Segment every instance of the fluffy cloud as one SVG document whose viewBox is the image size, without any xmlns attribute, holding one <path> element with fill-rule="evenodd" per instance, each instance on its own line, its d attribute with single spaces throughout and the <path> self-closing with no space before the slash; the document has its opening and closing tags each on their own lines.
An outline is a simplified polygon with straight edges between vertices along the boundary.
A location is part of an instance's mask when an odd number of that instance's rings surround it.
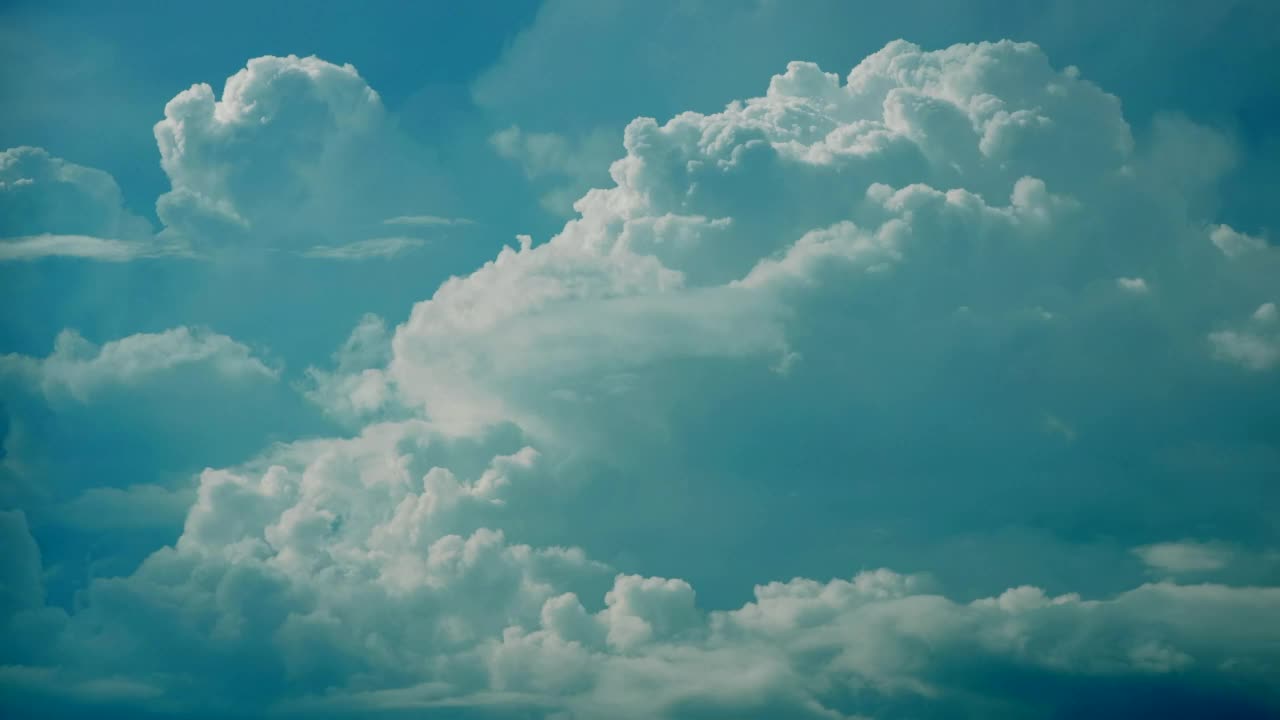
<svg viewBox="0 0 1280 720">
<path fill-rule="evenodd" d="M 1258 306 L 1251 314 L 1246 327 L 1234 330 L 1220 330 L 1210 333 L 1209 338 L 1217 357 L 1255 371 L 1267 370 L 1280 363 L 1280 328 L 1274 303 L 1268 302 Z"/>
<path fill-rule="evenodd" d="M 575 549 L 529 547 L 484 526 L 510 522 L 533 494 L 550 491 L 541 456 L 508 429 L 469 439 L 452 438 L 419 421 L 374 425 L 350 440 L 307 441 L 281 446 L 242 467 L 205 472 L 178 544 L 152 555 L 132 576 L 94 581 L 79 612 L 52 628 L 55 646 L 76 655 L 66 683 L 82 687 L 94 676 L 148 692 L 91 697 L 127 705 L 231 710 L 243 702 L 312 712 L 369 712 L 448 707 L 489 707 L 500 716 L 665 718 L 766 717 L 946 716 L 940 707 L 1032 717 L 1070 704 L 1072 693 L 1124 680 L 1178 693 L 1204 686 L 1219 703 L 1254 711 L 1277 699 L 1265 692 L 1225 693 L 1226 683 L 1259 690 L 1278 662 L 1270 619 L 1280 610 L 1280 589 L 1159 583 L 1096 601 L 1024 587 L 965 603 L 931 592 L 928 579 L 879 570 L 828 582 L 800 579 L 758 586 L 753 601 L 733 610 L 704 612 L 684 580 L 616 574 Z M 12 562 L 6 572 L 27 593 L 10 604 L 24 613 L 40 609 L 37 564 Z M 1037 692 L 997 691 L 1011 671 L 1036 680 Z"/>
<path fill-rule="evenodd" d="M 158 333 L 141 333 L 97 346 L 70 329 L 57 335 L 52 354 L 42 359 L 13 355 L 0 356 L 0 368 L 7 374 L 20 377 L 38 387 L 48 396 L 64 393 L 83 401 L 103 387 L 115 385 L 132 385 L 150 377 L 190 365 L 206 365 L 214 375 L 233 381 L 249 378 L 275 379 L 276 372 L 253 355 L 250 349 L 229 337 L 205 330 L 180 327 Z"/>
<path fill-rule="evenodd" d="M 1187 541 L 1159 543 L 1136 548 L 1134 551 L 1151 569 L 1173 573 L 1190 573 L 1220 570 L 1231 562 L 1233 553 L 1230 548 L 1219 544 Z"/>
<path fill-rule="evenodd" d="M 1214 245 L 1226 256 L 1232 258 L 1238 257 L 1252 252 L 1264 250 L 1268 247 L 1268 243 L 1261 238 L 1248 235 L 1237 231 L 1227 225 L 1217 225 L 1210 231 L 1210 238 Z"/>
<path fill-rule="evenodd" d="M 429 157 L 396 130 L 378 95 L 350 65 L 339 66 L 314 58 L 264 56 L 250 61 L 244 69 L 228 78 L 220 96 L 208 84 L 198 84 L 174 97 L 165 107 L 165 118 L 154 127 L 162 164 L 173 188 L 158 199 L 157 210 L 169 236 L 200 246 L 250 242 L 269 247 L 308 246 L 365 233 L 384 218 L 408 214 L 424 195 L 442 203 L 446 194 L 431 174 Z"/>
<path fill-rule="evenodd" d="M 135 705 L 164 710 L 257 708 L 358 714 L 432 710 L 555 718 L 1132 716 L 1217 711 L 1258 718 L 1274 711 L 1280 593 L 1274 586 L 1145 584 L 1142 566 L 1196 566 L 1191 548 L 1158 543 L 1203 524 L 1274 539 L 1274 523 L 1258 516 L 1280 463 L 1270 442 L 1275 390 L 1245 369 L 1215 362 L 1215 333 L 1237 321 L 1273 323 L 1277 250 L 1257 246 L 1247 262 L 1221 250 L 1202 211 L 1224 164 L 1189 163 L 1190 180 L 1133 140 L 1118 101 L 1023 43 L 963 45 L 932 53 L 895 41 L 841 78 L 800 62 L 773 78 L 765 94 L 712 113 L 631 122 L 609 188 L 588 191 L 561 232 L 541 245 L 526 236 L 470 275 L 449 279 L 393 330 L 366 315 L 328 370 L 313 370 L 312 399 L 363 429 L 350 438 L 278 444 L 247 464 L 203 471 L 180 538 L 125 576 L 95 579 L 65 624 L 51 623 L 44 657 L 25 644 L 10 663 L 32 674 L 59 667 L 72 683 L 106 676 L 160 693 Z M 180 97 L 169 118 L 198 138 L 265 133 L 239 86 L 300 88 L 300 109 L 337 106 L 358 120 L 379 114 L 354 72 L 310 61 L 252 63 L 217 104 L 207 88 Z M 170 168 L 171 175 L 231 222 L 285 223 L 231 184 Z M 1208 130 L 1174 122 L 1159 142 L 1189 148 Z M 873 570 L 892 558 L 938 577 Z M 333 121 L 322 140 L 365 126 Z M 1022 571 L 1048 580 L 1024 586 Z"/>
<path fill-rule="evenodd" d="M 125 209 L 120 188 L 109 174 L 99 170 L 74 164 L 52 156 L 44 148 L 18 147 L 0 152 L 0 260 L 28 260 L 51 256 L 66 256 L 118 261 L 160 252 L 147 242 L 151 236 L 150 223 Z"/>
<path fill-rule="evenodd" d="M 958 342 L 991 356 L 1018 334 L 1037 337 L 1023 367 L 1010 370 L 1056 396 L 1051 378 L 1069 385 L 1067 357 L 1106 372 L 1140 372 L 1139 352 L 1119 370 L 1103 370 L 1117 357 L 1083 351 L 1105 333 L 1160 332 L 1155 345 L 1184 355 L 1192 365 L 1209 356 L 1202 343 L 1235 305 L 1263 300 L 1277 254 L 1263 246 L 1255 263 L 1232 263 L 1188 219 L 1187 184 L 1135 146 L 1116 99 L 1068 71 L 1055 71 L 1035 46 L 1008 42 L 928 52 L 897 42 L 863 61 L 845 80 L 802 62 L 773 79 L 766 95 L 709 115 L 685 113 L 662 125 L 640 118 L 625 133 L 626 156 L 610 169 L 616 187 L 590 192 L 575 205 L 581 215 L 548 243 L 508 251 L 469 277 L 447 282 L 397 330 L 388 379 L 436 419 L 490 420 L 550 412 L 547 397 L 569 398 L 603 390 L 575 385 L 653 365 L 660 358 L 762 354 L 778 369 L 808 355 L 800 341 L 851 302 L 875 308 L 879 316 L 837 327 L 824 343 L 842 347 L 892 346 L 913 357 L 900 360 L 903 381 L 931 355 L 945 357 Z M 1169 124 L 1159 142 L 1172 144 L 1210 132 L 1184 122 Z M 1156 285 L 1169 291 L 1158 306 L 1142 309 L 1124 297 Z M 1219 305 L 1197 308 L 1186 300 L 1200 282 L 1211 285 Z M 1196 164 L 1194 188 L 1213 186 Z M 1190 265 L 1173 260 L 1179 253 L 1198 260 Z M 1153 325 L 1142 313 L 1163 317 Z"/>
</svg>

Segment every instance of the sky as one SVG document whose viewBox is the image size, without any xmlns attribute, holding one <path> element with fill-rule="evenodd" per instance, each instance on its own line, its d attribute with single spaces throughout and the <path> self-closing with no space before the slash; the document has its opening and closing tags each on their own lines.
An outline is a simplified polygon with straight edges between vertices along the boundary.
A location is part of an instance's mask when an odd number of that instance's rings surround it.
<svg viewBox="0 0 1280 720">
<path fill-rule="evenodd" d="M 1274 717 L 1280 713 L 1280 250 L 1280 5 L 1264 0 L 955 1 L 561 0 L 480 3 L 18 2 L 0 5 L 0 708 L 10 718 L 392 718 L 590 720 Z"/>
</svg>

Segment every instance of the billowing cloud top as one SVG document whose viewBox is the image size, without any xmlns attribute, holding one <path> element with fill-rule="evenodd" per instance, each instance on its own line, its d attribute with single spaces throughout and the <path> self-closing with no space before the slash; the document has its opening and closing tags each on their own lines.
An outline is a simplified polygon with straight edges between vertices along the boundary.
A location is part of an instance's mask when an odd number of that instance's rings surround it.
<svg viewBox="0 0 1280 720">
<path fill-rule="evenodd" d="M 332 238 L 373 231 L 383 218 L 402 215 L 424 201 L 435 201 L 428 158 L 395 129 L 380 99 L 351 65 L 338 66 L 313 57 L 267 57 L 251 60 L 245 68 L 228 79 L 220 96 L 207 84 L 198 84 L 172 98 L 154 129 L 162 164 L 173 188 L 157 201 L 157 212 L 171 235 L 196 244 L 238 239 L 272 247 L 317 245 Z"/>
<path fill-rule="evenodd" d="M 588 191 L 561 232 L 537 245 L 528 235 L 471 274 L 448 280 L 394 329 L 367 315 L 329 369 L 311 369 L 310 397 L 360 430 L 351 438 L 282 442 L 242 465 L 202 471 L 180 538 L 125 576 L 95 579 L 71 613 L 44 603 L 39 557 L 21 515 L 0 515 L 0 529 L 19 551 L 5 567 L 5 692 L 58 688 L 65 696 L 178 713 L 456 713 L 458 717 L 770 718 L 1131 716 L 1221 713 L 1260 717 L 1279 708 L 1280 589 L 1255 580 L 1228 583 L 1229 545 L 1184 538 L 1185 528 L 1232 529 L 1274 543 L 1275 524 L 1257 513 L 1280 464 L 1272 428 L 1279 337 L 1275 309 L 1280 253 L 1263 239 L 1203 215 L 1232 149 L 1209 130 L 1170 117 L 1148 145 L 1135 143 L 1117 100 L 1023 42 L 962 45 L 935 52 L 895 41 L 841 77 L 799 61 L 771 80 L 765 94 L 712 113 L 632 121 L 609 188 Z M 358 162 L 385 112 L 354 69 L 294 58 L 254 60 L 216 99 L 206 85 L 177 96 L 156 130 L 173 188 L 158 208 L 171 230 L 207 226 L 301 238 L 326 222 L 338 171 Z M 233 340 L 188 335 L 105 346 L 66 375 L 69 388 L 126 355 L 151 368 L 144 345 L 177 343 L 228 372 L 267 371 Z M 1138 581 L 1151 569 L 1206 576 L 1204 585 Z M 873 569 L 901 560 L 933 574 Z M 379 206 L 374 223 L 409 214 Z"/>
</svg>

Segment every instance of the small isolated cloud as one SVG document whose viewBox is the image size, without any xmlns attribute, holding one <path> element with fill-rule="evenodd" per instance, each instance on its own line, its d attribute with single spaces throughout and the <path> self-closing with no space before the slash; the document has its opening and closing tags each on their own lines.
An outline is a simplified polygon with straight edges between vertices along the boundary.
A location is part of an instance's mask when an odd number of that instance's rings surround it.
<svg viewBox="0 0 1280 720">
<path fill-rule="evenodd" d="M 1140 277 L 1119 277 L 1116 281 L 1118 287 L 1127 292 L 1139 295 L 1149 293 L 1149 288 L 1145 280 Z"/>
<path fill-rule="evenodd" d="M 1262 371 L 1270 369 L 1280 363 L 1280 337 L 1270 337 L 1246 331 L 1223 330 L 1211 333 L 1209 337 L 1217 357 L 1255 371 Z"/>
<path fill-rule="evenodd" d="M 1230 547 L 1221 543 L 1184 540 L 1180 541 L 1152 544 L 1136 548 L 1132 551 L 1152 570 L 1176 574 L 1208 572 L 1223 569 L 1232 561 L 1234 553 Z"/>
<path fill-rule="evenodd" d="M 1221 224 L 1213 227 L 1210 232 L 1210 240 L 1226 257 L 1233 258 L 1266 249 L 1268 244 L 1263 238 L 1242 233 L 1225 224 Z"/>
<path fill-rule="evenodd" d="M 426 240 L 410 237 L 387 237 L 368 239 L 340 246 L 317 246 L 301 253 L 304 257 L 321 259 L 354 261 L 378 258 L 390 258 L 426 244 Z"/>
<path fill-rule="evenodd" d="M 383 220 L 383 224 L 394 225 L 427 226 L 460 226 L 473 225 L 474 221 L 468 218 L 458 217 L 454 218 L 431 215 L 404 215 L 390 218 Z"/>
<path fill-rule="evenodd" d="M 1208 337 L 1217 359 L 1236 364 L 1253 371 L 1266 371 L 1280 364 L 1280 329 L 1277 325 L 1277 311 L 1274 303 L 1268 302 L 1258 306 L 1251 315 L 1247 323 L 1235 329 L 1220 330 L 1210 333 Z"/>
</svg>

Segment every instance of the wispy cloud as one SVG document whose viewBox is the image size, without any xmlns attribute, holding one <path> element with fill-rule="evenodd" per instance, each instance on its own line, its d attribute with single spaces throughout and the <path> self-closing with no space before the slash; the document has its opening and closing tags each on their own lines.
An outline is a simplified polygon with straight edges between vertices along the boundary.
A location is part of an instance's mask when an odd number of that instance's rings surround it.
<svg viewBox="0 0 1280 720">
<path fill-rule="evenodd" d="M 463 226 L 476 224 L 472 219 L 459 217 L 453 218 L 431 215 L 407 215 L 389 218 L 383 221 L 384 224 L 391 225 L 426 226 Z"/>
<path fill-rule="evenodd" d="M 426 241 L 419 238 L 397 236 L 395 237 L 373 238 L 339 246 L 317 246 L 301 253 L 305 257 L 323 259 L 352 261 L 376 258 L 389 258 L 418 247 L 425 245 Z"/>
<path fill-rule="evenodd" d="M 86 235 L 44 234 L 0 239 L 0 261 L 29 261 L 47 257 L 71 257 L 112 262 L 124 262 L 141 258 L 168 256 L 184 256 L 189 254 L 179 248 L 158 246 L 151 243 L 102 238 Z"/>
</svg>

